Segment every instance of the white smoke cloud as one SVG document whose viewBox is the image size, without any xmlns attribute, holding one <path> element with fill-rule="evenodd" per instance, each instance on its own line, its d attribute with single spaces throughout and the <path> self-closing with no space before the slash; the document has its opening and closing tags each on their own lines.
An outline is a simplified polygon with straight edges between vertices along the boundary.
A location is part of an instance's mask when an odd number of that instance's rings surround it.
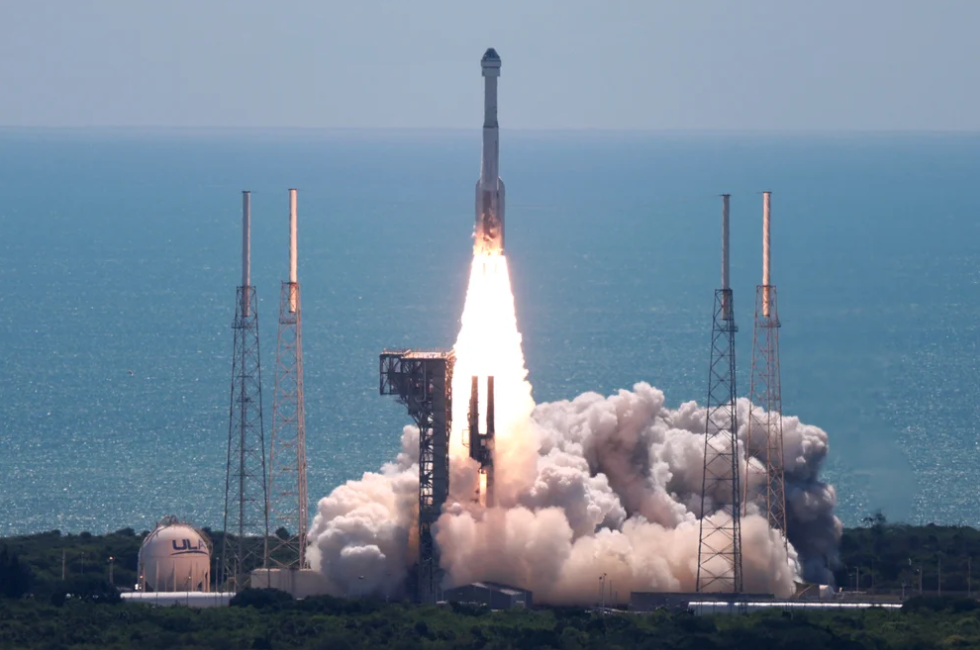
<svg viewBox="0 0 980 650">
<path fill-rule="evenodd" d="M 631 591 L 695 591 L 701 519 L 723 521 L 732 497 L 716 487 L 701 504 L 707 411 L 692 401 L 667 409 L 663 393 L 645 382 L 607 397 L 589 392 L 572 400 L 534 405 L 526 375 L 505 257 L 474 260 L 456 353 L 452 431 L 450 445 L 450 495 L 435 530 L 447 587 L 479 580 L 491 580 L 532 590 L 536 602 L 563 604 L 595 603 L 601 574 L 623 602 Z M 418 430 L 405 427 L 398 461 L 339 487 L 320 501 L 310 534 L 309 562 L 326 576 L 333 595 L 397 592 L 417 555 Z M 789 544 L 768 526 L 756 503 L 765 475 L 756 439 L 739 468 L 740 478 L 748 483 L 749 511 L 742 519 L 743 577 L 746 592 L 789 596 L 800 578 L 829 582 L 828 564 L 835 561 L 842 526 L 833 513 L 837 501 L 833 488 L 818 479 L 827 451 L 827 433 L 790 416 L 782 418 Z M 487 509 L 477 503 L 478 469 L 463 444 L 470 379 L 494 375 L 496 400 L 495 507 Z M 740 449 L 744 449 L 750 403 L 742 398 L 737 403 Z M 480 396 L 480 413 L 485 413 L 485 395 Z"/>
<path fill-rule="evenodd" d="M 396 462 L 385 465 L 380 473 L 366 472 L 359 481 L 350 481 L 334 489 L 330 495 L 320 500 L 309 535 L 310 544 L 307 553 L 311 566 L 327 576 L 329 593 L 336 596 L 361 595 L 372 593 L 391 593 L 405 580 L 409 568 L 417 554 L 418 486 L 418 428 L 406 426 L 402 438 L 403 449 Z"/>
<path fill-rule="evenodd" d="M 497 507 L 486 511 L 460 499 L 448 503 L 438 525 L 437 539 L 449 585 L 490 579 L 533 590 L 536 602 L 563 604 L 594 602 L 602 572 L 623 601 L 631 591 L 695 591 L 702 485 L 705 409 L 691 402 L 673 410 L 665 407 L 663 393 L 643 382 L 609 397 L 587 392 L 574 400 L 540 404 L 522 428 L 537 444 L 522 446 L 533 451 L 536 470 L 528 481 L 511 480 Z M 406 427 L 399 462 L 338 488 L 321 502 L 311 533 L 311 564 L 329 577 L 337 595 L 398 589 L 415 557 L 414 530 L 417 519 L 417 429 Z M 787 493 L 791 544 L 788 549 L 752 503 L 741 523 L 745 591 L 788 596 L 807 568 L 810 579 L 825 580 L 826 561 L 834 559 L 841 529 L 833 511 L 836 499 L 833 488 L 819 481 L 819 469 L 827 450 L 827 434 L 788 415 L 783 419 Z M 705 507 L 711 519 L 728 517 L 723 508 L 731 499 L 721 495 Z M 475 470 L 468 460 L 454 458 L 454 479 L 463 474 L 472 482 Z M 749 403 L 739 399 L 739 438 L 744 441 Z M 749 490 L 762 479 L 761 465 L 753 458 Z"/>
</svg>

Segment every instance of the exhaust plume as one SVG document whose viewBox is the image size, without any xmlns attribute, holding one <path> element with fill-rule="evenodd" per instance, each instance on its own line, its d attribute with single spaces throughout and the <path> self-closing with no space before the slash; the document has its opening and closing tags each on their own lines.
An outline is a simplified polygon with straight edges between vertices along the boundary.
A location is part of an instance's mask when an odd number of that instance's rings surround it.
<svg viewBox="0 0 980 650">
<path fill-rule="evenodd" d="M 663 392 L 643 382 L 609 397 L 589 392 L 572 400 L 534 405 L 525 367 L 505 256 L 492 254 L 475 256 L 459 335 L 455 348 L 453 424 L 450 447 L 451 492 L 436 529 L 446 588 L 485 579 L 533 590 L 535 602 L 558 604 L 593 604 L 597 597 L 597 578 L 605 572 L 619 603 L 628 600 L 630 591 L 695 591 L 700 517 L 723 518 L 730 494 L 709 494 L 700 512 L 706 411 L 692 400 L 673 410 L 665 406 Z M 310 534 L 310 564 L 327 577 L 334 595 L 398 594 L 417 554 L 418 430 L 410 425 L 403 430 L 402 451 L 395 462 L 339 487 L 320 501 Z M 828 449 L 826 432 L 787 415 L 783 420 L 787 502 L 790 536 L 788 549 L 751 499 L 766 476 L 759 458 L 763 450 L 750 449 L 748 463 L 743 459 L 739 475 L 749 482 L 750 504 L 742 521 L 744 586 L 747 592 L 790 596 L 798 579 L 830 583 L 828 564 L 834 564 L 842 526 L 834 514 L 836 492 L 818 477 Z M 470 381 L 473 376 L 495 376 L 496 428 L 494 508 L 480 505 L 478 467 L 464 446 L 464 436 Z M 741 398 L 737 405 L 740 445 L 744 444 L 750 402 Z M 480 413 L 485 413 L 485 394 L 480 394 Z"/>
</svg>

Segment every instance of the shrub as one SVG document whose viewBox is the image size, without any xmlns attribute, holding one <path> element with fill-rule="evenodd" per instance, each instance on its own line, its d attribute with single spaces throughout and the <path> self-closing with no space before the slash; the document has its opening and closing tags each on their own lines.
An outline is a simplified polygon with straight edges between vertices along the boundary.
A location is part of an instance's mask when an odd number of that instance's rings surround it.
<svg viewBox="0 0 980 650">
<path fill-rule="evenodd" d="M 0 596 L 11 598 L 19 598 L 27 594 L 33 584 L 33 573 L 30 567 L 20 561 L 17 555 L 8 553 L 6 545 L 0 551 Z"/>
<path fill-rule="evenodd" d="M 122 601 L 117 589 L 107 581 L 97 576 L 77 576 L 67 581 L 58 581 L 51 593 L 50 602 L 57 606 L 63 605 L 67 599 L 76 599 L 88 602 L 107 604 L 116 604 Z"/>
<path fill-rule="evenodd" d="M 980 609 L 980 603 L 976 599 L 953 596 L 915 596 L 906 601 L 902 608 L 902 613 L 939 612 L 950 612 L 961 613 L 973 611 Z"/>
<path fill-rule="evenodd" d="M 276 589 L 269 588 L 255 589 L 250 588 L 242 591 L 235 595 L 229 602 L 230 606 L 241 607 L 253 607 L 258 609 L 273 608 L 281 608 L 283 604 L 288 604 L 292 602 L 293 598 L 289 593 Z"/>
</svg>

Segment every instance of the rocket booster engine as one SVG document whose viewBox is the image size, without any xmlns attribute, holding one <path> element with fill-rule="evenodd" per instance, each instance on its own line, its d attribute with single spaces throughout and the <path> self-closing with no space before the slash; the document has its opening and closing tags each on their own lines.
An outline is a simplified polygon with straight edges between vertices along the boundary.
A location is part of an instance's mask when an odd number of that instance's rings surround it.
<svg viewBox="0 0 980 650">
<path fill-rule="evenodd" d="M 495 444 L 495 401 L 494 376 L 487 376 L 485 431 L 480 431 L 481 418 L 479 412 L 479 380 L 478 376 L 472 376 L 468 418 L 469 429 L 467 445 L 469 449 L 470 457 L 480 463 L 479 473 L 483 476 L 484 490 L 483 499 L 485 507 L 494 507 L 494 465 L 493 460 Z"/>
<path fill-rule="evenodd" d="M 482 74 L 485 82 L 485 113 L 483 129 L 483 141 L 481 174 L 476 186 L 476 210 L 474 254 L 497 252 L 502 254 L 504 246 L 504 226 L 505 186 L 499 175 L 499 129 L 497 119 L 497 80 L 500 74 L 501 59 L 494 49 L 490 47 L 481 59 Z"/>
</svg>

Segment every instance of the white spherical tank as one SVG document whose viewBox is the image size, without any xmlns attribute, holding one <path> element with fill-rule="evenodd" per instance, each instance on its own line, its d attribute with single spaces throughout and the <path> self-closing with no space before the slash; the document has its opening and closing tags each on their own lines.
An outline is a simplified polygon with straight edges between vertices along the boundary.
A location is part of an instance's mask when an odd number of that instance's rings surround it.
<svg viewBox="0 0 980 650">
<path fill-rule="evenodd" d="M 210 542 L 204 534 L 189 524 L 180 522 L 174 517 L 168 517 L 158 524 L 157 528 L 147 536 L 142 545 L 139 556 L 140 589 L 145 591 L 166 592 L 210 592 L 210 573 L 211 547 Z"/>
</svg>

